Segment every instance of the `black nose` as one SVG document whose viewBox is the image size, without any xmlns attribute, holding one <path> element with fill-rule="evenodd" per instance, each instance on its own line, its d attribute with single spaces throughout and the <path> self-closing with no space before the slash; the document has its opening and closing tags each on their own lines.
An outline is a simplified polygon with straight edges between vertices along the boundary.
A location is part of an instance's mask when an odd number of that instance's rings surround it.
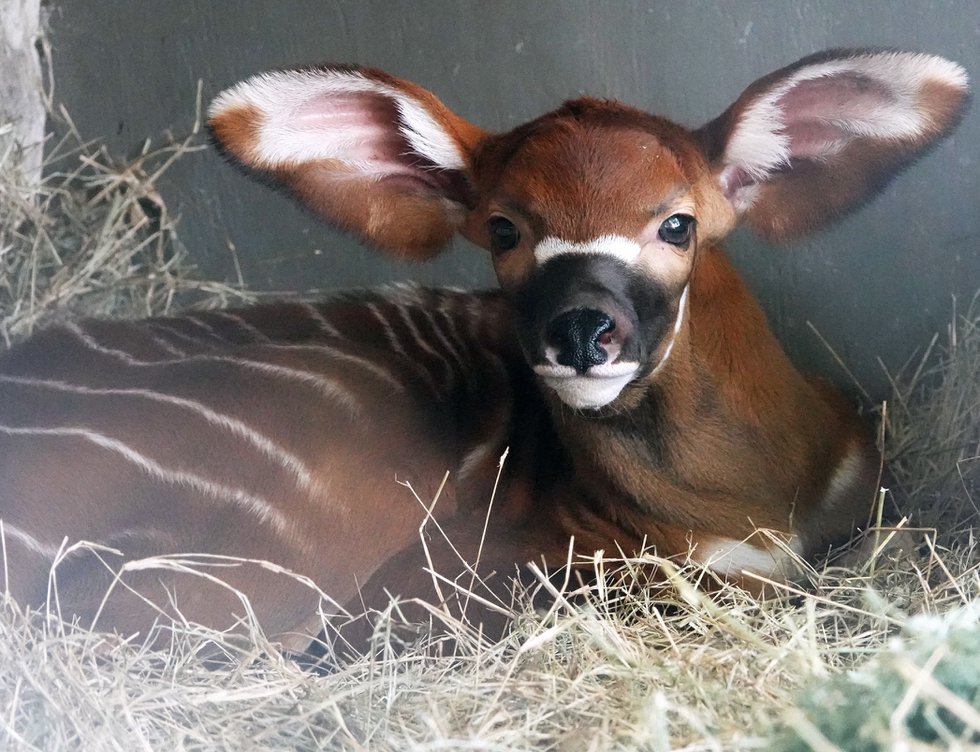
<svg viewBox="0 0 980 752">
<path fill-rule="evenodd" d="M 559 364 L 573 367 L 578 373 L 584 373 L 592 366 L 606 362 L 608 355 L 599 342 L 602 335 L 614 329 L 615 323 L 612 317 L 601 311 L 593 309 L 574 309 L 561 314 L 551 321 L 547 329 L 547 340 L 558 349 L 557 360 Z"/>
</svg>

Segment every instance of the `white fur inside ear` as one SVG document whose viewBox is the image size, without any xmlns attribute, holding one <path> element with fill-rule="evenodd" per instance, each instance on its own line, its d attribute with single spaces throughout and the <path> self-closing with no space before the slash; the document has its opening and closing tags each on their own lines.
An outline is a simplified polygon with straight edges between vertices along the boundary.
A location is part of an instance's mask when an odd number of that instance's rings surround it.
<svg viewBox="0 0 980 752">
<path fill-rule="evenodd" d="M 798 69 L 763 93 L 743 110 L 727 144 L 721 178 L 727 193 L 744 192 L 736 204 L 752 202 L 751 183 L 762 181 L 772 171 L 788 164 L 794 153 L 792 139 L 788 132 L 793 126 L 807 127 L 817 134 L 807 142 L 806 155 L 817 158 L 831 156 L 857 137 L 916 140 L 926 134 L 932 122 L 919 100 L 923 85 L 936 83 L 960 90 L 967 89 L 968 78 L 962 66 L 938 56 L 901 52 L 868 52 L 814 63 Z M 820 102 L 803 96 L 802 105 L 796 113 L 785 103 L 802 84 L 820 81 L 830 90 L 837 78 L 840 88 Z M 867 82 L 868 87 L 854 86 L 859 81 Z"/>
<path fill-rule="evenodd" d="M 209 109 L 209 117 L 218 118 L 225 112 L 244 107 L 257 109 L 262 118 L 255 148 L 256 155 L 266 168 L 321 159 L 336 159 L 370 170 L 372 147 L 385 139 L 384 126 L 370 121 L 370 113 L 352 112 L 349 107 L 329 108 L 330 97 L 348 94 L 374 94 L 388 98 L 397 108 L 400 120 L 395 126 L 416 153 L 443 169 L 462 169 L 466 162 L 455 140 L 420 102 L 409 93 L 355 71 L 311 70 L 275 71 L 256 75 L 224 91 L 216 97 Z"/>
</svg>

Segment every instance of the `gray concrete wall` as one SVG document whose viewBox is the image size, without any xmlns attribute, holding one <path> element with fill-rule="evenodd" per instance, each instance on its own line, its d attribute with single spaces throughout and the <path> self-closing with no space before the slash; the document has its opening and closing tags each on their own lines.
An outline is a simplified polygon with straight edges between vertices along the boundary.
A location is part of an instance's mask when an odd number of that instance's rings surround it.
<svg viewBox="0 0 980 752">
<path fill-rule="evenodd" d="M 135 151 L 146 137 L 190 127 L 198 78 L 203 80 L 205 99 L 238 79 L 267 68 L 307 62 L 348 61 L 379 66 L 429 87 L 461 115 L 491 129 L 506 129 L 582 92 L 618 98 L 696 126 L 717 114 L 753 79 L 813 51 L 838 46 L 892 46 L 941 53 L 964 64 L 975 81 L 980 77 L 980 4 L 975 0 L 788 0 L 677 1 L 481 0 L 302 0 L 275 2 L 56 0 L 52 34 L 58 94 L 86 136 L 104 135 L 114 150 Z M 769 313 L 774 328 L 798 364 L 846 381 L 805 323 L 811 320 L 876 396 L 887 392 L 876 358 L 895 369 L 949 321 L 953 294 L 963 306 L 980 286 L 980 122 L 974 108 L 955 136 L 911 169 L 877 201 L 832 230 L 789 248 L 773 249 L 740 230 L 728 246 Z M 181 208 L 183 236 L 207 274 L 235 278 L 229 244 L 234 244 L 247 282 L 256 287 L 293 290 L 332 289 L 409 278 L 471 286 L 493 282 L 488 260 L 464 243 L 436 262 L 420 266 L 397 265 L 329 230 L 270 190 L 247 181 L 211 153 L 188 156 L 161 188 Z"/>
</svg>

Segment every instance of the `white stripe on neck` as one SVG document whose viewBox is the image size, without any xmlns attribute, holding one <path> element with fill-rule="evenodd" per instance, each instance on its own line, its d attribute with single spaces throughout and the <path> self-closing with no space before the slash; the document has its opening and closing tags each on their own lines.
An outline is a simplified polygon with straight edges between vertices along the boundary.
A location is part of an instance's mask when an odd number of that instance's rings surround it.
<svg viewBox="0 0 980 752">
<path fill-rule="evenodd" d="M 656 367 L 652 370 L 651 375 L 657 374 L 666 363 L 671 353 L 683 323 L 690 284 L 688 282 L 683 291 L 679 303 L 677 315 L 670 340 L 665 351 Z"/>
</svg>

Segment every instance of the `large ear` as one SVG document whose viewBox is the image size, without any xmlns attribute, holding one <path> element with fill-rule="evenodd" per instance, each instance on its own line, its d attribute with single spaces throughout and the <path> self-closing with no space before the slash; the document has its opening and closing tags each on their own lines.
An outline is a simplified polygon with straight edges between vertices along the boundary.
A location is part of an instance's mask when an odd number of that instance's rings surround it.
<svg viewBox="0 0 980 752">
<path fill-rule="evenodd" d="M 468 172 L 473 149 L 485 133 L 452 113 L 427 90 L 374 69 L 345 66 L 326 66 L 264 73 L 229 88 L 216 97 L 209 110 L 209 128 L 219 147 L 237 163 L 285 186 L 305 204 L 326 219 L 395 254 L 416 258 L 430 257 L 446 245 L 462 220 L 465 206 L 470 202 Z"/>
<path fill-rule="evenodd" d="M 861 204 L 927 147 L 947 134 L 957 122 L 966 102 L 968 79 L 963 67 L 940 57 L 899 51 L 834 50 L 807 57 L 752 84 L 728 110 L 698 132 L 721 187 L 735 209 L 765 237 L 775 240 L 797 237 L 815 229 Z"/>
</svg>

